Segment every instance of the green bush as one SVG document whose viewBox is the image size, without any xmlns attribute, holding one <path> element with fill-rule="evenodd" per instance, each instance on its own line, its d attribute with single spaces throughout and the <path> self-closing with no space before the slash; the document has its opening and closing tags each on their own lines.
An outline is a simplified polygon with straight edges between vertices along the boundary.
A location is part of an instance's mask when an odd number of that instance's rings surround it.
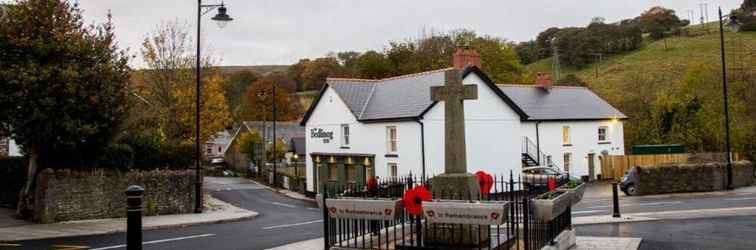
<svg viewBox="0 0 756 250">
<path fill-rule="evenodd" d="M 137 169 L 148 170 L 160 166 L 162 139 L 160 135 L 156 133 L 130 133 L 121 138 L 120 143 L 128 145 L 132 148 L 134 155 L 133 167 Z"/>
<path fill-rule="evenodd" d="M 153 167 L 160 167 L 174 169 L 185 169 L 191 167 L 194 161 L 195 145 L 191 143 L 180 143 L 177 145 L 164 145 L 160 151 L 160 164 Z"/>
<path fill-rule="evenodd" d="M 14 157 L 10 158 L 0 158 L 0 183 L 2 183 L 2 187 L 0 187 L 0 207 L 4 207 L 15 208 L 18 201 L 18 196 L 26 181 L 26 171 L 28 163 L 28 159 L 21 157 Z"/>
<path fill-rule="evenodd" d="M 132 149 L 129 145 L 123 144 L 112 144 L 106 147 L 102 155 L 98 158 L 98 162 L 100 167 L 109 168 L 113 168 L 123 170 L 127 170 L 131 168 L 133 164 L 134 160 L 134 153 Z"/>
</svg>

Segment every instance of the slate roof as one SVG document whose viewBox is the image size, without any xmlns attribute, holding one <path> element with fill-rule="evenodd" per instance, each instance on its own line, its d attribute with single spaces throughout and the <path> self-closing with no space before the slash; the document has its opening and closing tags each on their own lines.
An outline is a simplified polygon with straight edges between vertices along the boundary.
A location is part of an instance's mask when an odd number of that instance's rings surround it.
<svg viewBox="0 0 756 250">
<path fill-rule="evenodd" d="M 610 119 L 614 118 L 619 119 L 626 119 L 627 117 L 623 113 L 616 109 L 589 89 L 584 87 L 553 86 L 549 91 L 531 85 L 497 85 L 500 89 L 528 114 L 530 120 L 587 120 Z"/>
<path fill-rule="evenodd" d="M 318 97 L 314 100 L 300 124 L 304 125 L 327 88 L 333 89 L 357 119 L 363 122 L 394 120 L 408 120 L 420 117 L 436 103 L 430 100 L 430 87 L 443 85 L 445 80 L 445 72 L 454 68 L 446 68 L 438 70 L 377 80 L 334 78 L 328 78 L 324 87 Z M 508 105 L 524 120 L 590 120 L 618 118 L 623 120 L 627 117 L 588 89 L 580 87 L 555 87 L 549 92 L 531 85 L 496 85 L 477 67 L 472 66 L 465 69 L 463 73 L 465 77 L 471 73 L 475 73 Z"/>
<path fill-rule="evenodd" d="M 345 103 L 356 117 L 361 121 L 402 118 L 413 118 L 419 116 L 434 103 L 430 98 L 430 86 L 436 86 L 443 85 L 445 80 L 445 72 L 453 68 L 447 68 L 439 70 L 378 80 L 347 79 L 329 78 L 327 82 Z"/>
<path fill-rule="evenodd" d="M 306 153 L 306 144 L 305 137 L 295 137 L 291 139 L 290 146 L 290 150 L 296 154 L 301 155 L 305 155 Z"/>
</svg>

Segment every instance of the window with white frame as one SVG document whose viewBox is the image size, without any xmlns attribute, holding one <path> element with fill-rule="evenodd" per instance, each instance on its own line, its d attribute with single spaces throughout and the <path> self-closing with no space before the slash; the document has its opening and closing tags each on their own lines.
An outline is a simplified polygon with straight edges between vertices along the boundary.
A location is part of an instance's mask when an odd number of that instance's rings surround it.
<svg viewBox="0 0 756 250">
<path fill-rule="evenodd" d="M 563 161 L 564 171 L 568 173 L 570 172 L 570 171 L 572 155 L 571 153 L 564 153 L 563 157 L 564 163 Z"/>
<path fill-rule="evenodd" d="M 350 129 L 348 124 L 342 124 L 341 126 L 342 138 L 341 142 L 342 146 L 349 146 L 350 142 Z"/>
<path fill-rule="evenodd" d="M 396 153 L 397 151 L 398 144 L 397 135 L 397 128 L 394 126 L 391 126 L 387 127 L 387 149 L 388 153 Z"/>
<path fill-rule="evenodd" d="M 391 177 L 397 177 L 398 175 L 398 168 L 397 163 L 388 163 L 387 165 L 390 178 Z"/>
<path fill-rule="evenodd" d="M 563 126 L 562 131 L 562 139 L 563 145 L 570 145 L 570 127 L 568 126 Z"/>
<path fill-rule="evenodd" d="M 598 141 L 601 142 L 607 142 L 609 141 L 608 132 L 608 127 L 606 126 L 600 126 L 598 129 Z"/>
</svg>

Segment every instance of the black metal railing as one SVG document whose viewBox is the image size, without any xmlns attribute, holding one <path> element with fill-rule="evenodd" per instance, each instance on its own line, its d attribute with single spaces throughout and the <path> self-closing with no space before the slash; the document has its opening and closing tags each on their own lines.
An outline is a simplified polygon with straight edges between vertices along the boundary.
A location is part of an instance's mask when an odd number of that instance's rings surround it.
<svg viewBox="0 0 756 250">
<path fill-rule="evenodd" d="M 444 247 L 433 239 L 442 239 L 447 244 L 463 245 L 472 242 L 481 243 L 467 246 L 479 249 L 501 249 L 515 247 L 528 250 L 541 248 L 551 243 L 563 230 L 571 228 L 571 212 L 569 208 L 552 220 L 544 222 L 534 217 L 532 201 L 537 196 L 548 190 L 548 178 L 540 178 L 529 176 L 516 176 L 511 173 L 507 178 L 503 175 L 494 176 L 494 181 L 490 193 L 474 197 L 457 194 L 434 193 L 432 197 L 443 197 L 450 200 L 463 200 L 504 201 L 509 202 L 504 224 L 500 225 L 480 225 L 436 224 L 430 223 L 421 216 L 410 215 L 405 209 L 401 209 L 395 219 L 386 221 L 332 218 L 328 216 L 328 212 L 323 209 L 326 250 L 332 247 L 360 249 L 436 249 Z M 323 185 L 323 198 L 401 199 L 405 191 L 421 183 L 432 190 L 432 177 L 425 181 L 411 175 L 407 177 L 385 179 L 370 188 L 366 185 L 329 183 Z M 569 181 L 568 178 L 555 179 L 557 185 L 562 185 Z M 323 207 L 327 208 L 327 201 L 323 200 Z M 485 237 L 486 232 L 489 236 Z"/>
</svg>

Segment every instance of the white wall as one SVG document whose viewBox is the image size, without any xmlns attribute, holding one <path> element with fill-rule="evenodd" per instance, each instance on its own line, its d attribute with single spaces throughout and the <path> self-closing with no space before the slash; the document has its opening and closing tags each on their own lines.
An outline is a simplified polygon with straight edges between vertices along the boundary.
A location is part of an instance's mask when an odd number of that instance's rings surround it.
<svg viewBox="0 0 756 250">
<path fill-rule="evenodd" d="M 542 122 L 538 125 L 540 140 L 540 148 L 543 153 L 551 155 L 554 162 L 560 169 L 564 170 L 564 153 L 572 153 L 572 158 L 570 172 L 572 175 L 579 176 L 588 175 L 588 153 L 594 153 L 595 174 L 600 174 L 600 162 L 598 158 L 605 150 L 611 155 L 624 155 L 624 140 L 623 125 L 622 121 L 603 120 L 601 121 L 554 121 Z M 523 125 L 524 135 L 528 136 L 533 142 L 536 142 L 536 122 L 525 122 Z M 601 126 L 608 126 L 608 143 L 604 144 L 598 142 L 598 128 Z M 562 130 L 563 126 L 570 126 L 571 146 L 565 146 L 562 142 Z"/>
<path fill-rule="evenodd" d="M 478 100 L 468 100 L 464 101 L 465 115 L 467 158 L 467 171 L 473 173 L 479 170 L 483 170 L 493 174 L 508 174 L 512 169 L 516 174 L 521 166 L 521 150 L 519 145 L 520 129 L 520 117 L 505 103 L 474 73 L 463 80 L 464 84 L 478 84 Z M 444 147 L 445 143 L 444 136 L 444 102 L 439 102 L 424 117 L 426 141 L 426 159 L 428 175 L 442 174 L 444 170 Z"/>
<path fill-rule="evenodd" d="M 307 157 L 306 161 L 307 191 L 314 191 L 313 176 L 313 161 L 311 156 L 312 152 L 328 153 L 375 154 L 374 162 L 371 162 L 375 170 L 375 175 L 383 177 L 390 175 L 387 166 L 388 162 L 397 163 L 398 176 L 407 176 L 411 171 L 413 175 L 420 175 L 422 168 L 421 149 L 420 140 L 421 136 L 419 123 L 413 121 L 381 123 L 366 123 L 358 122 L 354 116 L 337 94 L 330 87 L 322 96 L 320 102 L 312 114 L 306 125 L 306 139 Z M 388 126 L 395 126 L 397 130 L 397 158 L 387 158 L 387 136 L 386 131 Z M 327 143 L 321 138 L 312 138 L 311 133 L 312 128 L 317 128 L 334 133 L 334 139 Z M 341 124 L 349 124 L 350 130 L 350 145 L 346 148 L 342 148 Z"/>
</svg>

